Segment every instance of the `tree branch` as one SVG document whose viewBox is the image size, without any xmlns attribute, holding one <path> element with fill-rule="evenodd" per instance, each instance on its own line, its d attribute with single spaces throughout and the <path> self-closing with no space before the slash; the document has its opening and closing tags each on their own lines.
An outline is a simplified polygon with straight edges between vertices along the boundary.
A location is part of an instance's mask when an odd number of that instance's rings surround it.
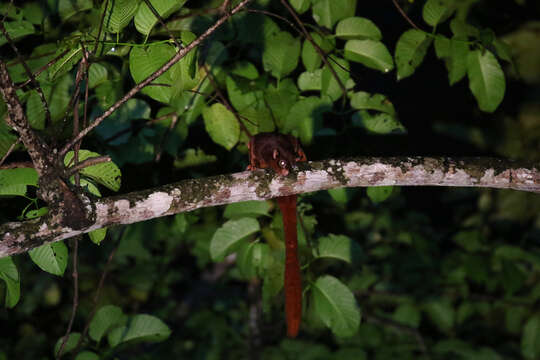
<svg viewBox="0 0 540 360">
<path fill-rule="evenodd" d="M 29 154 L 36 170 L 40 176 L 48 173 L 53 165 L 51 159 L 47 159 L 47 154 L 51 154 L 48 145 L 39 138 L 31 128 L 28 121 L 18 95 L 17 96 L 15 86 L 8 72 L 5 62 L 0 59 L 0 92 L 6 103 L 8 111 L 8 115 L 5 122 L 16 131 L 17 131 Z"/>
<path fill-rule="evenodd" d="M 6 223 L 0 226 L 0 257 L 24 252 L 43 244 L 65 239 L 111 225 L 129 224 L 164 216 L 190 211 L 200 208 L 250 200 L 262 200 L 277 197 L 342 187 L 393 186 L 438 186 L 461 187 L 484 187 L 519 190 L 540 193 L 540 166 L 492 158 L 457 158 L 401 157 L 379 158 L 366 157 L 346 160 L 328 160 L 317 162 L 301 163 L 299 171 L 294 171 L 287 177 L 276 176 L 272 171 L 259 170 L 197 179 L 190 179 L 156 188 L 103 199 L 96 199 L 86 206 L 87 218 L 92 220 L 76 229 L 57 223 L 54 217 L 45 217 L 30 221 Z"/>
</svg>

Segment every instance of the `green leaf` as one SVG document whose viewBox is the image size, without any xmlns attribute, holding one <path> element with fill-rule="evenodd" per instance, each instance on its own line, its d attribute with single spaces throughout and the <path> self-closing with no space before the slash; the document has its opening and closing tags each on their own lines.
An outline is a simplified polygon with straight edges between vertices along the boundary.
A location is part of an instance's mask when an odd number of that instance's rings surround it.
<svg viewBox="0 0 540 360">
<path fill-rule="evenodd" d="M 410 29 L 401 35 L 396 45 L 395 58 L 397 69 L 397 75 L 398 81 L 413 74 L 416 69 L 422 62 L 432 41 L 432 38 L 428 36 L 428 34 L 422 31 L 414 29 Z"/>
<path fill-rule="evenodd" d="M 398 306 L 395 311 L 392 317 L 394 321 L 414 328 L 418 328 L 421 320 L 421 313 L 416 305 L 409 303 L 405 303 Z"/>
<path fill-rule="evenodd" d="M 48 212 L 48 207 L 41 207 L 41 208 L 34 210 L 27 211 L 24 215 L 24 218 L 27 219 L 32 219 L 40 217 L 46 215 Z"/>
<path fill-rule="evenodd" d="M 190 167 L 201 166 L 207 164 L 213 163 L 217 161 L 217 157 L 215 155 L 211 155 L 205 154 L 203 150 L 199 149 L 194 149 L 190 148 L 185 150 L 174 162 L 174 168 L 181 169 Z"/>
<path fill-rule="evenodd" d="M 361 250 L 358 244 L 350 238 L 344 235 L 337 235 L 332 234 L 318 239 L 318 245 L 317 249 L 313 249 L 313 254 L 315 258 L 331 258 L 341 260 L 351 264 L 358 257 Z"/>
<path fill-rule="evenodd" d="M 90 89 L 91 88 L 93 88 L 107 81 L 108 77 L 108 72 L 106 67 L 98 63 L 92 63 L 89 69 L 88 81 Z"/>
<path fill-rule="evenodd" d="M 111 329 L 116 326 L 125 324 L 127 317 L 123 313 L 122 309 L 116 306 L 112 305 L 105 305 L 98 310 L 90 323 L 89 328 L 89 336 L 98 343 L 106 333 Z"/>
<path fill-rule="evenodd" d="M 437 58 L 441 59 L 448 58 L 450 55 L 450 39 L 443 35 L 439 34 L 437 34 L 436 36 L 435 34 L 434 46 Z"/>
<path fill-rule="evenodd" d="M 95 353 L 90 351 L 84 350 L 86 351 L 82 351 L 76 356 L 75 360 L 100 360 L 100 357 Z"/>
<path fill-rule="evenodd" d="M 322 26 L 326 26 L 327 28 L 332 29 L 335 23 L 342 19 L 354 16 L 356 7 L 357 0 L 312 0 L 313 4 L 312 10 L 313 12 L 313 17 L 318 24 Z"/>
<path fill-rule="evenodd" d="M 256 242 L 250 242 L 241 247 L 238 253 L 237 262 L 240 272 L 248 279 L 264 274 L 265 267 L 271 257 L 270 252 L 270 248 L 268 244 Z"/>
<path fill-rule="evenodd" d="M 240 127 L 237 119 L 225 106 L 219 103 L 216 103 L 211 106 L 203 109 L 203 117 L 206 130 L 214 142 L 224 147 L 228 150 L 230 150 L 235 146 L 239 139 L 240 133 Z"/>
<path fill-rule="evenodd" d="M 470 354 L 474 351 L 471 346 L 471 345 L 462 340 L 456 339 L 450 339 L 446 340 L 439 341 L 433 348 L 434 353 L 443 353 L 441 354 L 449 353 L 456 354 L 460 355 L 462 359 L 473 359 Z"/>
<path fill-rule="evenodd" d="M 345 45 L 344 52 L 345 59 L 360 63 L 367 67 L 384 72 L 388 72 L 393 69 L 394 66 L 392 57 L 384 44 L 381 42 L 369 39 L 363 40 L 348 40 Z"/>
<path fill-rule="evenodd" d="M 160 342 L 167 339 L 170 335 L 171 331 L 165 323 L 157 317 L 145 314 L 138 314 L 129 319 L 127 325 L 118 327 L 109 332 L 108 340 L 111 347 L 115 347 L 121 343 L 130 341 L 143 342 Z"/>
<path fill-rule="evenodd" d="M 321 90 L 322 94 L 328 95 L 333 101 L 337 100 L 342 96 L 346 96 L 336 79 L 336 78 L 327 65 L 325 65 L 322 70 L 321 77 Z M 354 81 L 350 77 L 350 67 L 349 62 L 345 60 L 340 58 L 334 57 L 333 60 L 334 63 L 333 66 L 335 73 L 340 80 L 344 84 L 345 88 L 352 88 L 354 85 Z"/>
<path fill-rule="evenodd" d="M 449 332 L 453 328 L 455 320 L 455 313 L 454 309 L 452 305 L 449 301 L 445 300 L 434 300 L 424 304 L 424 309 L 427 313 L 433 322 L 441 331 L 445 332 Z"/>
<path fill-rule="evenodd" d="M 306 39 L 303 43 L 301 55 L 302 61 L 307 71 L 310 72 L 314 71 L 319 68 L 322 62 L 321 56 L 316 50 L 312 43 Z M 315 32 L 310 33 L 313 40 L 321 49 L 326 55 L 333 50 L 335 46 L 335 41 L 333 38 L 323 37 Z"/>
<path fill-rule="evenodd" d="M 223 216 L 229 219 L 235 218 L 246 217 L 250 216 L 253 217 L 265 216 L 269 216 L 269 213 L 271 205 L 268 201 L 245 201 L 227 205 L 224 211 Z"/>
<path fill-rule="evenodd" d="M 249 217 L 245 217 L 234 220 L 230 220 L 223 224 L 214 234 L 210 243 L 210 252 L 211 258 L 215 261 L 221 261 L 225 256 L 229 254 L 237 243 L 246 237 L 259 231 L 260 227 L 257 220 Z"/>
<path fill-rule="evenodd" d="M 475 252 L 483 249 L 482 242 L 482 236 L 480 231 L 475 229 L 476 230 L 464 230 L 457 233 L 453 236 L 453 241 L 469 252 Z"/>
<path fill-rule="evenodd" d="M 459 81 L 466 75 L 467 71 L 467 61 L 469 50 L 469 46 L 467 42 L 461 39 L 453 37 L 450 41 L 450 50 L 449 57 L 445 63 L 448 70 L 449 74 L 448 74 L 450 85 L 452 85 Z"/>
<path fill-rule="evenodd" d="M 479 38 L 480 34 L 479 29 L 474 26 L 468 24 L 463 20 L 456 17 L 450 23 L 450 27 L 453 34 L 458 37 L 466 39 L 469 37 Z"/>
<path fill-rule="evenodd" d="M 0 195 L 18 195 L 23 196 L 26 194 L 27 188 L 29 185 L 37 187 L 38 181 L 38 175 L 35 169 L 31 168 L 16 168 L 14 169 L 0 169 Z"/>
<path fill-rule="evenodd" d="M 63 350 L 62 354 L 66 354 L 75 349 L 78 342 L 81 336 L 81 334 L 77 332 L 73 332 L 68 335 L 68 339 L 65 344 Z M 65 337 L 64 335 L 63 337 L 59 338 L 55 345 L 54 350 L 54 354 L 58 354 L 58 350 L 59 351 Z"/>
<path fill-rule="evenodd" d="M 100 229 L 99 229 L 89 232 L 88 234 L 92 242 L 98 245 L 105 239 L 107 231 L 107 228 L 105 227 Z"/>
<path fill-rule="evenodd" d="M 109 117 L 102 122 L 96 129 L 96 132 L 110 144 L 113 145 L 123 145 L 129 142 L 132 133 L 128 131 L 131 127 L 134 120 L 143 119 L 150 119 L 151 109 L 147 102 L 140 99 L 130 99 Z M 120 136 L 116 136 L 116 134 L 124 134 Z"/>
<path fill-rule="evenodd" d="M 370 199 L 373 203 L 378 203 L 382 202 L 388 198 L 392 193 L 393 189 L 393 186 L 379 186 L 373 187 L 373 186 L 367 188 L 367 194 Z"/>
<path fill-rule="evenodd" d="M 291 132 L 300 138 L 301 143 L 305 145 L 311 144 L 314 134 L 322 125 L 322 115 L 326 112 L 330 111 L 332 104 L 329 98 L 325 96 L 324 98 L 314 97 L 307 97 L 300 100 L 295 103 L 287 114 L 283 127 L 283 131 L 287 133 Z"/>
<path fill-rule="evenodd" d="M 265 262 L 264 266 L 263 279 L 262 293 L 263 311 L 267 312 L 271 310 L 271 305 L 275 300 L 275 296 L 284 288 L 284 277 L 283 254 L 279 260 L 272 256 L 264 256 Z M 275 251 L 272 254 L 281 253 Z M 262 251 L 265 251 L 263 247 Z"/>
<path fill-rule="evenodd" d="M 227 92 L 229 96 L 232 106 L 238 111 L 242 111 L 249 108 L 258 108 L 263 95 L 262 91 L 255 82 L 249 82 L 242 79 L 235 79 L 231 76 L 227 76 L 226 81 Z"/>
<path fill-rule="evenodd" d="M 299 93 L 297 88 L 291 79 L 287 78 L 279 82 L 279 86 L 271 84 L 264 94 L 265 103 L 271 110 L 275 118 L 277 127 L 281 128 L 285 119 L 289 113 L 291 108 L 296 102 L 298 99 Z"/>
<path fill-rule="evenodd" d="M 438 24 L 443 22 L 449 18 L 454 12 L 455 8 L 451 8 L 446 5 L 445 1 L 441 0 L 428 0 L 424 5 L 422 14 L 425 22 L 431 26 L 435 26 Z"/>
<path fill-rule="evenodd" d="M 44 14 L 42 5 L 36 2 L 31 2 L 29 3 L 25 3 L 23 6 L 24 17 L 33 24 L 36 25 L 41 25 L 44 18 Z"/>
<path fill-rule="evenodd" d="M 12 132 L 10 127 L 7 126 L 6 122 L 2 119 L 0 122 L 0 159 L 5 155 L 12 145 L 12 144 L 16 142 L 18 137 Z M 1 112 L 1 100 L 0 103 L 0 115 L 4 115 Z"/>
<path fill-rule="evenodd" d="M 334 188 L 332 189 L 327 189 L 328 193 L 336 203 L 341 204 L 345 204 L 347 203 L 349 199 L 347 195 L 347 189 L 345 188 Z"/>
<path fill-rule="evenodd" d="M 199 74 L 197 64 L 197 57 L 198 51 L 195 49 L 185 55 L 178 63 L 171 67 L 171 73 L 170 75 L 173 82 L 173 90 L 172 94 L 178 97 L 191 97 L 191 94 L 184 91 L 196 87 L 199 82 Z M 188 31 L 183 31 L 181 35 L 181 42 L 186 45 L 188 45 L 196 39 L 196 35 Z"/>
<path fill-rule="evenodd" d="M 114 191 L 119 191 L 121 184 L 121 172 L 118 166 L 112 162 L 106 162 L 86 167 L 80 170 L 80 174 L 85 176 L 110 189 Z M 79 150 L 79 163 L 89 158 L 101 156 L 100 154 L 86 150 Z M 71 167 L 75 164 L 72 161 L 74 154 L 72 150 L 65 155 L 64 164 Z"/>
<path fill-rule="evenodd" d="M 331 329 L 334 334 L 339 337 L 353 336 L 358 330 L 360 319 L 360 312 L 357 306 L 354 296 L 350 290 L 336 278 L 328 275 L 318 278 L 312 287 L 312 300 L 315 311 L 322 322 Z"/>
<path fill-rule="evenodd" d="M 308 10 L 311 4 L 311 0 L 289 0 L 289 2 L 298 14 L 301 14 Z"/>
<path fill-rule="evenodd" d="M 8 21 L 2 22 L 8 34 L 13 41 L 19 40 L 26 36 L 34 33 L 34 27 L 31 22 L 23 20 L 15 21 L 10 22 Z M 0 32 L 0 46 L 4 45 L 7 41 L 6 37 Z"/>
<path fill-rule="evenodd" d="M 57 79 L 71 70 L 75 64 L 77 64 L 82 58 L 82 47 L 77 43 L 76 47 L 71 49 L 57 61 L 51 65 L 48 69 L 49 79 L 53 81 Z M 60 48 L 54 56 L 57 56 L 64 52 L 65 49 Z"/>
<path fill-rule="evenodd" d="M 112 1 L 107 1 L 103 3 L 108 5 L 104 15 L 104 24 L 108 31 L 112 33 L 119 33 L 123 28 L 127 26 L 135 14 L 139 5 L 140 0 L 116 0 Z"/>
<path fill-rule="evenodd" d="M 294 38 L 290 33 L 282 31 L 267 38 L 264 48 L 262 61 L 263 61 L 264 70 L 271 73 L 271 75 L 279 79 L 283 78 L 292 72 L 297 67 L 300 53 L 300 41 L 298 38 Z"/>
<path fill-rule="evenodd" d="M 375 110 L 389 114 L 393 116 L 395 115 L 395 109 L 392 103 L 385 95 L 381 94 L 372 94 L 365 92 L 354 92 L 350 97 L 350 102 L 352 107 L 357 109 L 364 110 Z"/>
<path fill-rule="evenodd" d="M 33 129 L 40 130 L 44 130 L 45 126 L 46 115 L 45 108 L 43 104 L 37 91 L 32 89 L 26 103 L 26 112 L 28 120 Z"/>
<path fill-rule="evenodd" d="M 362 110 L 353 115 L 353 125 L 358 126 L 365 129 L 370 133 L 379 134 L 405 134 L 407 131 L 403 125 L 399 121 L 396 117 L 386 113 L 379 113 L 372 116 L 368 111 Z"/>
<path fill-rule="evenodd" d="M 499 63 L 493 54 L 487 50 L 475 50 L 469 52 L 467 58 L 467 72 L 469 80 L 469 86 L 478 103 L 479 108 L 483 111 L 488 112 L 494 112 L 503 99 L 506 87 L 504 74 Z"/>
<path fill-rule="evenodd" d="M 64 22 L 73 16 L 79 13 L 79 12 L 83 12 L 89 10 L 93 8 L 93 4 L 91 0 L 59 0 L 58 5 L 58 10 L 62 19 Z"/>
<path fill-rule="evenodd" d="M 6 283 L 5 294 L 5 306 L 9 308 L 13 308 L 18 302 L 20 298 L 20 279 L 18 270 L 16 266 L 11 257 L 7 256 L 7 257 L 0 258 L 0 278 Z"/>
<path fill-rule="evenodd" d="M 47 96 L 49 102 L 49 107 L 51 115 L 52 121 L 56 122 L 63 119 L 68 111 L 72 111 L 68 107 L 72 94 L 74 82 L 74 77 L 69 74 L 65 74 L 60 78 L 56 81 L 54 85 L 50 91 L 50 96 Z M 48 92 L 46 88 L 51 89 L 50 87 L 44 87 L 44 91 L 46 96 Z"/>
<path fill-rule="evenodd" d="M 235 75 L 243 77 L 250 80 L 254 80 L 258 78 L 259 74 L 257 68 L 251 62 L 243 60 L 241 60 L 235 63 L 234 63 L 233 67 L 230 72 Z"/>
<path fill-rule="evenodd" d="M 366 18 L 360 17 L 352 17 L 341 20 L 337 25 L 335 33 L 336 37 L 347 40 L 352 39 L 369 39 L 379 41 L 382 39 L 382 34 L 378 27 L 370 20 Z"/>
<path fill-rule="evenodd" d="M 302 91 L 320 91 L 322 87 L 322 69 L 317 69 L 311 73 L 307 71 L 300 74 L 297 81 L 298 83 L 298 88 Z"/>
<path fill-rule="evenodd" d="M 151 30 L 158 22 L 158 20 L 145 2 L 142 2 L 138 9 L 137 14 L 136 12 L 134 22 L 137 30 L 144 35 L 149 35 Z M 150 0 L 149 2 L 161 17 L 165 19 L 174 12 L 180 9 L 187 0 Z"/>
<path fill-rule="evenodd" d="M 273 115 L 268 108 L 257 109 L 250 107 L 246 108 L 239 112 L 239 116 L 241 120 L 248 130 L 253 134 L 261 132 L 271 132 L 275 131 L 275 125 Z M 246 141 L 248 137 L 244 134 L 241 134 L 246 137 Z"/>
<path fill-rule="evenodd" d="M 176 53 L 174 46 L 167 44 L 157 44 L 145 48 L 141 47 L 136 47 L 131 50 L 129 58 L 129 65 L 130 73 L 136 83 L 139 83 L 155 72 L 173 57 Z M 180 90 L 177 83 L 181 75 L 180 62 L 174 65 L 163 74 L 156 79 L 149 85 L 142 89 L 143 93 L 158 101 L 168 104 L 169 102 Z"/>
<path fill-rule="evenodd" d="M 521 352 L 524 358 L 532 360 L 540 358 L 540 313 L 536 313 L 535 315 L 530 318 L 527 322 L 524 327 L 522 336 L 521 341 Z"/>
<path fill-rule="evenodd" d="M 31 250 L 28 253 L 34 263 L 40 267 L 43 270 L 55 275 L 62 276 L 66 268 L 68 259 L 68 247 L 61 241 L 46 244 Z"/>
</svg>

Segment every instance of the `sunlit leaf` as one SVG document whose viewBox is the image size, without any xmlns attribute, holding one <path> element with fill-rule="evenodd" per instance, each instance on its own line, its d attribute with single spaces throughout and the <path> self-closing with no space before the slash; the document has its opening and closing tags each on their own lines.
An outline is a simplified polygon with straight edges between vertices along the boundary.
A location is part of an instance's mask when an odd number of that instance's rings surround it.
<svg viewBox="0 0 540 360">
<path fill-rule="evenodd" d="M 348 40 L 345 45 L 344 52 L 345 59 L 360 63 L 367 67 L 384 72 L 388 72 L 393 69 L 394 66 L 392 57 L 384 44 L 381 42 L 369 39 L 363 40 Z"/>
<path fill-rule="evenodd" d="M 209 107 L 206 107 L 203 111 L 203 117 L 206 130 L 212 139 L 213 141 L 229 150 L 233 148 L 239 140 L 240 132 L 240 127 L 237 119 L 225 106 L 219 103 L 216 103 Z"/>
<path fill-rule="evenodd" d="M 506 83 L 504 74 L 499 63 L 493 54 L 487 50 L 475 50 L 469 52 L 467 58 L 467 72 L 469 80 L 469 86 L 478 103 L 479 108 L 484 111 L 489 112 L 495 111 L 504 98 Z"/>
<path fill-rule="evenodd" d="M 313 17 L 319 25 L 332 29 L 335 23 L 344 18 L 351 17 L 355 15 L 356 6 L 357 0 L 312 0 L 313 6 L 312 5 Z"/>
<path fill-rule="evenodd" d="M 403 33 L 397 41 L 395 53 L 395 58 L 397 69 L 397 75 L 398 81 L 413 74 L 416 69 L 423 61 L 429 47 L 431 45 L 432 39 L 428 34 L 422 31 L 414 29 L 410 29 Z"/>
<path fill-rule="evenodd" d="M 352 17 L 341 20 L 336 27 L 335 35 L 339 38 L 347 40 L 352 39 L 369 39 L 379 41 L 382 39 L 382 34 L 378 27 L 370 20 L 366 18 L 358 17 Z"/>
<path fill-rule="evenodd" d="M 158 20 L 152 11 L 145 2 L 142 2 L 135 15 L 134 22 L 137 30 L 144 35 L 148 35 L 152 29 L 158 22 Z M 181 8 L 187 0 L 148 0 L 155 10 L 164 20 L 171 14 Z"/>
<path fill-rule="evenodd" d="M 121 172 L 118 166 L 111 161 L 109 161 L 86 167 L 80 170 L 81 174 L 88 177 L 114 191 L 119 191 L 121 184 Z M 87 159 L 100 156 L 100 154 L 86 150 L 79 150 L 78 160 L 81 162 Z M 74 165 L 73 161 L 74 154 L 72 150 L 65 155 L 64 164 L 70 167 Z"/>
<path fill-rule="evenodd" d="M 300 53 L 300 42 L 298 38 L 294 38 L 290 33 L 282 31 L 266 39 L 266 44 L 264 48 L 262 60 L 265 71 L 269 72 L 276 78 L 280 79 L 288 75 L 297 67 Z"/>
</svg>

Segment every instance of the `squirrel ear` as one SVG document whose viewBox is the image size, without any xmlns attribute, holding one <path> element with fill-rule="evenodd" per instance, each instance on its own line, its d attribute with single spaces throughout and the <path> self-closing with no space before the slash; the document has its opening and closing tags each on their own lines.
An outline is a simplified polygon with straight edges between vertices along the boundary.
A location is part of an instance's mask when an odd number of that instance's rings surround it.
<svg viewBox="0 0 540 360">
<path fill-rule="evenodd" d="M 278 158 L 277 157 L 279 156 L 279 153 L 277 149 L 274 149 L 272 155 L 272 156 L 274 160 Z"/>
</svg>

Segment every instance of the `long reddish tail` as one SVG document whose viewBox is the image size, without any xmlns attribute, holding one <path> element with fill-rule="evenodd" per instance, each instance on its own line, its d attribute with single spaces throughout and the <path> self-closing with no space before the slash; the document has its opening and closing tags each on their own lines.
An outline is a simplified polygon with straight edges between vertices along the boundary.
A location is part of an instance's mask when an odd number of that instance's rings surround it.
<svg viewBox="0 0 540 360">
<path fill-rule="evenodd" d="M 296 337 L 298 333 L 301 319 L 302 309 L 302 293 L 300 272 L 300 268 L 298 259 L 297 242 L 297 226 L 296 207 L 297 195 L 281 197 L 277 199 L 282 214 L 284 227 L 286 250 L 284 287 L 285 289 L 285 307 L 287 326 L 287 335 L 292 338 Z"/>
</svg>

